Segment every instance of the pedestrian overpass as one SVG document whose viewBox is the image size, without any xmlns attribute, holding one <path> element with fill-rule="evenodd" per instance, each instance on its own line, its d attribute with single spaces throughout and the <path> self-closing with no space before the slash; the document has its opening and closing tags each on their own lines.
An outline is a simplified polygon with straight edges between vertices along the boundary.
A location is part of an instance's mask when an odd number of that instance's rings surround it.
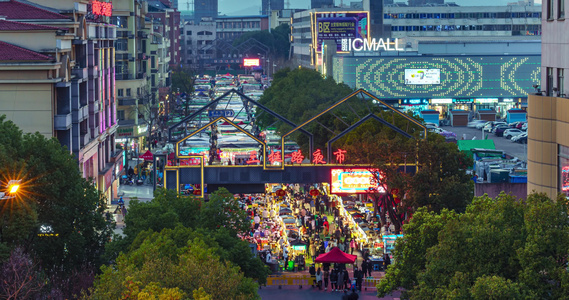
<svg viewBox="0 0 569 300">
<path fill-rule="evenodd" d="M 154 166 L 160 166 L 163 173 L 165 188 L 180 191 L 187 185 L 200 185 L 199 196 L 215 191 L 219 187 L 224 187 L 233 193 L 264 193 L 266 183 L 310 183 L 331 182 L 331 175 L 334 170 L 373 169 L 371 165 L 355 165 L 343 164 L 337 152 L 332 152 L 332 143 L 352 131 L 368 120 L 373 119 L 408 138 L 419 138 L 424 139 L 427 135 L 426 127 L 413 118 L 392 107 L 363 89 L 355 91 L 300 125 L 295 124 L 240 92 L 233 89 L 204 106 L 168 129 L 169 141 L 175 145 L 173 153 L 155 153 L 154 158 Z M 203 155 L 194 155 L 180 152 L 182 144 L 192 144 L 192 137 L 212 128 L 221 122 L 233 127 L 258 143 L 260 151 L 259 155 L 250 157 L 252 164 L 244 165 L 217 165 L 206 162 Z M 203 122 L 204 113 L 217 110 L 219 102 L 234 94 L 240 98 L 248 115 L 253 107 L 269 114 L 293 128 L 281 136 L 280 145 L 280 157 L 267 155 L 267 143 L 261 138 L 259 129 L 253 124 L 244 125 L 234 122 L 231 116 L 210 114 Z M 359 117 L 359 121 L 351 125 L 328 141 L 324 152 L 320 149 L 314 150 L 313 134 L 302 128 L 329 112 L 353 98 L 372 101 L 383 108 L 379 113 L 372 113 Z M 307 136 L 309 140 L 309 151 L 305 155 L 309 163 L 300 159 L 295 163 L 285 163 L 285 138 L 298 131 Z M 398 166 L 402 172 L 414 173 L 416 169 L 415 162 Z M 399 115 L 407 121 L 403 128 L 395 125 L 394 115 Z M 329 160 L 336 154 L 336 163 L 322 161 L 324 153 Z M 384 110 L 393 112 L 390 120 L 382 114 Z M 201 120 L 197 123 L 204 125 L 196 129 L 196 119 Z"/>
</svg>

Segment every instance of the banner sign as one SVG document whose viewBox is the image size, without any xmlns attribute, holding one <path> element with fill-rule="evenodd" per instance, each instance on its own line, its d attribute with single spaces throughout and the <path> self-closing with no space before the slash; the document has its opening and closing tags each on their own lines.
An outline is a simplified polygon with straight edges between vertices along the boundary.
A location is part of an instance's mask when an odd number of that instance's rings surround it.
<svg viewBox="0 0 569 300">
<path fill-rule="evenodd" d="M 342 40 L 349 39 L 367 39 L 369 35 L 368 28 L 368 12 L 354 12 L 350 13 L 316 13 L 316 26 L 315 30 L 317 34 L 316 42 L 317 52 L 322 52 L 322 44 L 324 40 L 336 40 L 337 51 L 342 51 Z"/>
</svg>

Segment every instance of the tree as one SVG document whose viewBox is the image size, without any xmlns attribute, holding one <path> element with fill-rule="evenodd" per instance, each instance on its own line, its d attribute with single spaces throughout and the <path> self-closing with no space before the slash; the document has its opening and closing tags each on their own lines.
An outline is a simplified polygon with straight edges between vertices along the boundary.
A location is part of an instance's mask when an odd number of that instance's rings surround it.
<svg viewBox="0 0 569 300">
<path fill-rule="evenodd" d="M 199 295 L 199 298 L 224 299 L 260 299 L 256 292 L 258 288 L 252 279 L 244 277 L 239 268 L 228 262 L 223 262 L 205 242 L 197 238 L 180 247 L 178 241 L 172 239 L 171 230 L 165 230 L 161 233 L 154 234 L 146 239 L 136 248 L 125 254 L 121 254 L 117 260 L 116 265 L 102 268 L 102 273 L 97 279 L 93 293 L 93 299 L 124 299 L 131 298 L 134 293 L 140 297 L 140 290 L 148 290 L 149 286 L 161 292 L 176 293 L 176 295 Z"/>
<path fill-rule="evenodd" d="M 193 69 L 189 68 L 183 68 L 179 67 L 172 70 L 172 90 L 176 92 L 185 93 L 190 96 L 194 91 L 195 77 L 196 73 Z"/>
<path fill-rule="evenodd" d="M 150 149 L 150 144 L 153 141 L 152 136 L 155 132 L 153 130 L 154 126 L 158 123 L 159 116 L 158 105 L 155 98 L 157 96 L 151 92 L 148 86 L 143 86 L 139 87 L 140 93 L 138 96 L 138 103 L 136 113 L 138 113 L 138 119 L 143 121 L 147 126 L 146 136 L 146 140 L 149 144 Z"/>
<path fill-rule="evenodd" d="M 405 296 L 411 299 L 430 299 L 453 298 L 476 299 L 557 299 L 565 297 L 569 290 L 567 267 L 567 250 L 569 246 L 569 231 L 568 206 L 563 196 L 554 201 L 541 194 L 531 194 L 525 202 L 508 195 L 502 194 L 494 200 L 487 197 L 475 198 L 463 214 L 450 213 L 445 210 L 439 215 L 420 210 L 405 228 L 406 235 L 396 244 L 394 254 L 395 262 L 388 270 L 384 279 L 378 286 L 378 296 L 382 296 L 399 287 L 405 288 Z"/>
<path fill-rule="evenodd" d="M 237 47 L 250 39 L 254 39 L 268 48 L 269 48 L 269 53 L 262 53 L 270 56 L 273 61 L 278 60 L 284 61 L 288 60 L 290 48 L 290 28 L 288 24 L 281 24 L 269 32 L 268 30 L 264 30 L 247 32 L 243 34 L 233 41 L 233 46 Z M 263 52 L 264 49 L 260 49 L 254 50 L 253 52 L 257 51 Z"/>
<path fill-rule="evenodd" d="M 8 260 L 0 266 L 0 299 L 32 299 L 38 297 L 45 285 L 45 280 L 43 274 L 41 274 L 39 264 L 23 251 L 19 246 L 13 249 Z"/>
<path fill-rule="evenodd" d="M 5 116 L 0 116 L 0 172 L 3 182 L 8 179 L 22 179 L 21 187 L 17 198 L 0 201 L 0 221 L 2 226 L 0 240 L 4 245 L 3 249 L 20 246 L 39 260 L 42 269 L 49 277 L 58 274 L 62 276 L 69 275 L 72 271 L 85 265 L 101 265 L 100 256 L 112 230 L 108 225 L 103 215 L 105 208 L 104 196 L 98 191 L 92 183 L 82 178 L 78 168 L 76 159 L 54 138 L 48 139 L 38 133 L 25 135 L 10 121 L 5 121 Z M 38 236 L 41 226 L 54 236 Z"/>
</svg>

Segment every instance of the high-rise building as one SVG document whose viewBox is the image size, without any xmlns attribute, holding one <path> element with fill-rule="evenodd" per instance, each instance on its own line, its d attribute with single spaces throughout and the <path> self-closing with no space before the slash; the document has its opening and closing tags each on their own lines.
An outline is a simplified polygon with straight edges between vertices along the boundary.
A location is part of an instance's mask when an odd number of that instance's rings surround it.
<svg viewBox="0 0 569 300">
<path fill-rule="evenodd" d="M 214 21 L 218 15 L 218 0 L 194 0 L 194 20 L 196 24 L 200 24 L 202 18 L 207 17 L 212 18 Z"/>
<path fill-rule="evenodd" d="M 284 0 L 262 0 L 262 11 L 261 13 L 265 15 L 270 15 L 270 11 L 275 10 L 283 10 L 284 8 Z"/>
<path fill-rule="evenodd" d="M 569 53 L 569 36 L 567 32 L 565 9 L 567 0 L 549 1 L 543 1 L 541 22 L 542 34 L 541 86 L 535 86 L 536 92 L 528 96 L 528 184 L 527 188 L 529 193 L 533 191 L 546 193 L 553 198 L 560 192 L 569 197 L 569 137 L 567 133 L 569 129 L 569 97 L 568 82 L 564 75 L 565 70 L 569 70 L 569 61 L 565 60 Z"/>
<path fill-rule="evenodd" d="M 408 3 L 409 6 L 420 6 L 431 5 L 435 5 L 439 4 L 440 5 L 444 4 L 444 0 L 409 0 Z"/>
<path fill-rule="evenodd" d="M 92 178 L 97 187 L 110 200 L 116 196 L 119 174 L 123 167 L 122 151 L 115 149 L 117 130 L 115 90 L 115 52 L 116 26 L 109 23 L 110 3 L 105 1 L 90 2 L 85 0 L 64 1 L 56 0 L 34 0 L 20 1 L 0 1 L 0 13 L 5 19 L 0 22 L 0 115 L 5 114 L 25 132 L 39 132 L 47 137 L 55 137 L 75 155 L 80 171 L 84 178 Z M 95 9 L 94 4 L 101 5 L 107 9 Z"/>
<path fill-rule="evenodd" d="M 369 11 L 370 25 L 370 33 L 373 38 L 380 38 L 389 37 L 389 26 L 385 26 L 383 22 L 384 5 L 387 4 L 393 3 L 393 0 L 363 0 L 363 10 Z"/>
<path fill-rule="evenodd" d="M 334 6 L 334 0 L 311 0 L 311 9 L 322 8 L 333 8 Z"/>
</svg>

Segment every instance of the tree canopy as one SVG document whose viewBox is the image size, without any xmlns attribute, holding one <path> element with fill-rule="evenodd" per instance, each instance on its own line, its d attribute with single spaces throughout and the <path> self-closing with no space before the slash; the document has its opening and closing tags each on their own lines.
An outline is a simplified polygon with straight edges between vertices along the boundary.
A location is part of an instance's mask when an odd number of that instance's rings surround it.
<svg viewBox="0 0 569 300">
<path fill-rule="evenodd" d="M 289 56 L 290 46 L 290 41 L 289 37 L 290 33 L 290 28 L 288 24 L 281 24 L 269 32 L 268 30 L 253 31 L 247 32 L 243 34 L 233 41 L 233 46 L 238 46 L 243 43 L 250 39 L 253 39 L 259 42 L 269 48 L 269 55 L 275 59 L 287 60 Z M 260 47 L 258 51 L 262 51 Z"/>
<path fill-rule="evenodd" d="M 389 267 L 384 278 L 378 286 L 378 296 L 383 296 L 398 288 L 404 288 L 406 297 L 413 299 L 436 299 L 451 298 L 474 299 L 557 299 L 566 297 L 569 293 L 569 275 L 567 271 L 569 242 L 569 223 L 567 202 L 561 197 L 554 202 L 543 194 L 531 194 L 526 201 L 502 193 L 495 200 L 486 196 L 477 198 L 468 206 L 465 212 L 460 214 L 446 210 L 438 214 L 422 208 L 414 216 L 410 223 L 405 225 L 405 236 L 397 242 L 394 252 L 394 264 Z"/>
</svg>

